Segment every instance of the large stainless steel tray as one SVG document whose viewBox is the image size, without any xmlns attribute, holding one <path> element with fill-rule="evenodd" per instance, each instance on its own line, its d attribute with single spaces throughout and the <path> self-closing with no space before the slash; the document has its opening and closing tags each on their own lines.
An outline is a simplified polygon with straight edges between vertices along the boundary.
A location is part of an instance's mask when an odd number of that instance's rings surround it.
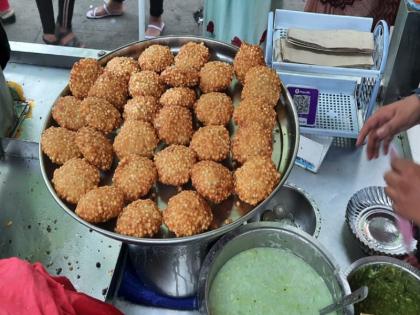
<svg viewBox="0 0 420 315">
<path fill-rule="evenodd" d="M 228 232 L 254 216 L 285 182 L 293 166 L 298 147 L 299 131 L 296 111 L 293 105 L 291 98 L 284 85 L 281 85 L 281 98 L 277 107 L 278 129 L 274 132 L 275 140 L 273 158 L 282 176 L 280 182 L 268 198 L 255 207 L 251 207 L 242 203 L 238 203 L 233 197 L 219 207 L 213 208 L 216 218 L 222 223 L 220 227 L 195 236 L 178 238 L 165 236 L 161 238 L 138 238 L 121 235 L 113 232 L 114 222 L 101 225 L 93 225 L 79 218 L 74 212 L 75 207 L 61 200 L 57 195 L 51 183 L 53 172 L 56 167 L 42 152 L 40 147 L 40 164 L 44 180 L 50 192 L 59 205 L 71 216 L 79 222 L 98 232 L 118 240 L 134 244 L 152 244 L 156 245 L 185 244 L 194 241 L 209 240 Z M 129 56 L 137 58 L 142 51 L 152 44 L 158 44 L 167 45 L 171 48 L 172 52 L 176 54 L 181 46 L 189 41 L 204 42 L 211 52 L 210 60 L 219 60 L 232 63 L 237 50 L 234 46 L 209 39 L 189 36 L 180 37 L 168 36 L 130 44 L 113 51 L 99 59 L 100 63 L 104 65 L 112 58 L 118 56 Z M 176 193 L 175 189 L 162 191 L 161 187 L 156 187 L 159 207 L 164 208 L 169 195 Z M 241 89 L 240 82 L 234 81 L 229 92 L 235 103 L 238 102 Z M 50 111 L 44 122 L 43 131 L 54 124 Z M 70 94 L 67 85 L 58 97 Z M 104 177 L 109 179 L 110 174 L 103 173 Z M 224 224 L 222 222 L 231 222 Z"/>
</svg>

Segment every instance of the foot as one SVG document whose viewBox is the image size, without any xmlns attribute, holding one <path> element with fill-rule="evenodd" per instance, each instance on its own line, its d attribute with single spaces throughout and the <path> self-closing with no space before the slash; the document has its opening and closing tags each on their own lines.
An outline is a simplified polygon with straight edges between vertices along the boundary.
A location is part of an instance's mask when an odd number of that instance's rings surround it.
<svg viewBox="0 0 420 315">
<path fill-rule="evenodd" d="M 10 8 L 4 11 L 0 11 L 0 21 L 4 24 L 10 24 L 15 22 L 16 20 L 15 12 L 14 11 L 12 8 Z"/>
<path fill-rule="evenodd" d="M 53 45 L 57 45 L 59 43 L 58 39 L 55 34 L 44 34 L 42 40 L 43 38 L 43 41 L 47 44 Z"/>
<path fill-rule="evenodd" d="M 160 36 L 162 31 L 158 29 L 162 29 L 163 25 L 164 25 L 163 21 L 161 17 L 150 17 L 149 20 L 149 25 L 145 32 L 145 35 L 149 37 L 156 37 Z M 151 25 L 155 26 L 158 28 L 151 27 L 149 26 Z"/>
<path fill-rule="evenodd" d="M 110 0 L 105 4 L 91 9 L 87 12 L 87 16 L 89 17 L 91 16 L 95 18 L 100 18 L 110 16 L 115 16 L 122 15 L 123 13 L 123 5 L 122 3 Z"/>
<path fill-rule="evenodd" d="M 64 33 L 62 37 L 61 37 L 59 41 L 59 45 L 64 46 L 74 47 L 83 48 L 85 47 L 85 45 L 79 41 L 75 34 L 72 32 L 67 32 L 69 33 Z"/>
</svg>

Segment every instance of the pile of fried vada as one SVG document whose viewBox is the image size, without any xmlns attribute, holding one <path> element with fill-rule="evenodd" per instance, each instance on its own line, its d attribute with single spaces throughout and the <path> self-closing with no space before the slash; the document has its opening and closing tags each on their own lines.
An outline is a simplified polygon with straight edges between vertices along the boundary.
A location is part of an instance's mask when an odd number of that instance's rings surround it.
<svg viewBox="0 0 420 315">
<path fill-rule="evenodd" d="M 163 225 L 177 237 L 196 235 L 215 227 L 212 207 L 235 195 L 242 201 L 253 206 L 267 198 L 279 182 L 280 176 L 272 160 L 273 144 L 273 130 L 276 125 L 276 107 L 280 96 L 280 81 L 276 72 L 265 65 L 263 52 L 259 46 L 243 43 L 235 57 L 233 64 L 210 60 L 210 50 L 201 42 L 189 42 L 181 47 L 177 55 L 173 54 L 168 46 L 154 44 L 145 49 L 137 59 L 129 57 L 113 57 L 104 67 L 95 59 L 82 59 L 75 63 L 70 72 L 69 95 L 59 98 L 52 108 L 53 125 L 44 131 L 41 138 L 41 149 L 55 167 L 51 181 L 57 194 L 62 200 L 75 207 L 75 213 L 85 221 L 96 224 L 115 220 L 115 232 L 132 237 L 159 237 Z M 158 184 L 178 187 L 177 193 L 168 199 L 166 209 L 158 209 L 154 187 Z M 243 85 L 240 104 L 235 107 L 228 91 L 235 79 Z M 103 178 L 112 178 L 112 184 L 102 184 Z"/>
</svg>

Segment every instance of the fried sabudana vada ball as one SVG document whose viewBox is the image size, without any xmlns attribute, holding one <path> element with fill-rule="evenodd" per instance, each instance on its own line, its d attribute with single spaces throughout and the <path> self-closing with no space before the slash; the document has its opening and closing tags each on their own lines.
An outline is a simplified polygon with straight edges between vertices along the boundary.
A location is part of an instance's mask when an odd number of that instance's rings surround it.
<svg viewBox="0 0 420 315">
<path fill-rule="evenodd" d="M 123 125 L 114 140 L 113 147 L 115 152 L 119 159 L 134 154 L 150 158 L 152 157 L 155 149 L 157 147 L 158 141 L 155 131 L 153 127 L 150 123 L 143 121 L 127 120 Z"/>
<path fill-rule="evenodd" d="M 266 66 L 258 66 L 249 70 L 245 78 L 245 83 L 242 92 L 241 97 L 242 99 L 251 98 L 259 98 L 274 107 L 276 106 L 278 101 L 280 97 L 280 80 L 275 70 L 270 68 Z"/>
<path fill-rule="evenodd" d="M 143 51 L 140 55 L 138 59 L 138 63 L 142 70 L 148 70 L 153 71 L 159 73 L 174 63 L 174 57 L 168 46 L 158 45 L 151 45 Z"/>
<path fill-rule="evenodd" d="M 79 201 L 75 210 L 75 213 L 84 220 L 91 223 L 102 223 L 117 217 L 122 212 L 124 205 L 124 196 L 122 191 L 118 188 L 114 186 L 102 186 L 104 187 L 95 188 L 86 193 Z"/>
<path fill-rule="evenodd" d="M 200 71 L 200 88 L 204 94 L 205 93 L 223 91 L 229 88 L 231 84 L 233 77 L 234 72 L 233 67 L 229 64 L 225 62 L 217 61 L 213 61 L 205 64 L 203 68 Z"/>
<path fill-rule="evenodd" d="M 170 66 L 163 71 L 160 76 L 161 81 L 170 86 L 175 87 L 193 87 L 199 84 L 199 71 L 192 69 L 181 68 L 174 66 Z"/>
<path fill-rule="evenodd" d="M 52 116 L 55 121 L 62 127 L 75 131 L 79 129 L 84 126 L 85 122 L 82 115 L 80 111 L 81 100 L 80 100 L 73 96 L 65 96 L 59 98 L 55 104 L 52 110 Z"/>
<path fill-rule="evenodd" d="M 76 144 L 76 132 L 68 130 L 64 128 L 60 127 L 50 127 L 44 131 L 41 137 L 41 146 L 42 150 L 50 159 L 53 163 L 61 165 L 73 158 L 77 158 L 82 156 Z"/>
<path fill-rule="evenodd" d="M 99 98 L 95 97 L 87 97 L 81 102 L 80 110 L 84 118 L 86 126 L 88 126 L 107 134 L 111 132 L 117 128 L 121 125 L 121 116 L 118 110 L 110 103 L 104 99 Z"/>
<path fill-rule="evenodd" d="M 152 237 L 159 232 L 162 221 L 162 215 L 156 204 L 151 199 L 147 199 L 143 200 L 136 200 L 123 209 L 117 220 L 115 231 L 116 232 L 124 235 L 136 237 Z"/>
<path fill-rule="evenodd" d="M 133 201 L 148 194 L 148 193 L 157 180 L 157 172 L 154 163 L 147 158 L 132 154 L 121 159 L 115 171 L 113 178 L 113 183 L 123 191 L 125 199 L 129 201 Z"/>
<path fill-rule="evenodd" d="M 154 155 L 154 159 L 158 174 L 160 182 L 167 185 L 179 186 L 184 184 L 188 182 L 190 178 L 192 166 L 196 163 L 196 156 L 194 152 L 190 148 L 180 145 L 172 145 Z"/>
<path fill-rule="evenodd" d="M 265 129 L 259 125 L 254 124 L 246 127 L 239 128 L 236 133 L 232 140 L 232 151 L 233 159 L 237 161 L 242 164 L 246 162 L 250 158 L 256 156 L 262 156 L 267 158 L 271 158 L 273 148 L 272 143 L 272 131 Z"/>
<path fill-rule="evenodd" d="M 192 89 L 184 87 L 174 87 L 176 88 L 171 88 L 166 91 L 160 98 L 160 103 L 164 106 L 181 106 L 189 108 L 192 108 L 196 100 L 196 92 Z"/>
<path fill-rule="evenodd" d="M 234 59 L 233 64 L 234 69 L 237 79 L 243 84 L 245 81 L 245 77 L 248 71 L 253 67 L 261 65 L 265 65 L 264 56 L 263 51 L 260 46 L 256 45 L 252 45 L 242 42 L 242 43 Z"/>
<path fill-rule="evenodd" d="M 155 117 L 160 108 L 160 104 L 156 98 L 152 96 L 137 96 L 127 101 L 129 102 L 124 106 L 124 111 L 123 116 L 125 120 L 142 120 L 148 122 L 153 123 Z"/>
<path fill-rule="evenodd" d="M 178 53 L 175 58 L 175 65 L 180 68 L 192 69 L 196 70 L 200 70 L 209 59 L 209 49 L 205 46 L 203 42 L 199 43 L 192 42 L 188 42 L 181 47 Z"/>
<path fill-rule="evenodd" d="M 231 194 L 233 190 L 234 184 L 232 173 L 225 167 L 219 163 L 212 161 L 201 161 L 193 166 L 191 178 L 193 187 L 195 188 L 200 195 L 215 203 L 219 203 L 228 198 Z"/>
<path fill-rule="evenodd" d="M 141 96 L 151 96 L 159 98 L 164 91 L 164 85 L 160 81 L 159 75 L 152 71 L 146 70 L 131 74 L 129 82 L 129 92 L 132 97 Z"/>
<path fill-rule="evenodd" d="M 68 161 L 59 168 L 54 171 L 52 181 L 55 189 L 60 198 L 61 198 L 72 204 L 77 204 L 82 197 L 85 194 L 98 186 L 100 179 L 100 171 L 83 159 L 75 158 Z"/>
<path fill-rule="evenodd" d="M 210 226 L 213 219 L 213 215 L 210 207 L 204 199 L 200 195 L 193 191 L 183 191 L 169 199 L 167 208 L 163 212 L 163 220 L 165 224 L 169 229 L 172 232 L 178 237 L 195 235 L 207 230 Z"/>
<path fill-rule="evenodd" d="M 187 108 L 178 106 L 165 106 L 160 110 L 155 119 L 154 123 L 159 139 L 163 141 L 167 144 L 181 144 L 188 145 L 190 141 L 193 132 L 192 121 L 192 114 Z"/>
<path fill-rule="evenodd" d="M 132 73 L 137 72 L 140 70 L 139 66 L 136 60 L 130 57 L 114 57 L 107 63 L 105 68 L 107 72 L 108 71 L 113 72 L 119 75 L 127 76 L 127 80 L 130 77 Z"/>
<path fill-rule="evenodd" d="M 254 157 L 246 161 L 244 165 L 237 169 L 234 174 L 235 186 L 235 190 L 240 200 L 252 205 L 255 205 L 269 196 L 279 181 L 281 175 L 277 172 L 276 168 L 271 159 L 263 157 Z"/>
<path fill-rule="evenodd" d="M 94 84 L 98 77 L 103 73 L 103 69 L 100 65 L 97 60 L 90 58 L 85 58 L 87 59 L 82 59 L 76 62 L 73 66 L 70 73 L 69 86 L 71 92 L 76 98 L 82 99 L 88 96 L 89 91 Z"/>
<path fill-rule="evenodd" d="M 224 93 L 216 92 L 211 92 L 206 94 L 202 94 L 196 103 L 194 108 L 197 119 L 206 126 L 209 125 L 227 125 L 232 117 L 232 113 L 234 109 L 231 98 Z"/>
<path fill-rule="evenodd" d="M 127 76 L 115 73 L 116 72 L 105 71 L 96 81 L 89 91 L 88 96 L 93 97 L 101 98 L 106 100 L 110 103 L 117 109 L 121 111 L 128 98 L 128 78 Z"/>
<path fill-rule="evenodd" d="M 268 130 L 272 130 L 276 123 L 276 112 L 271 105 L 268 104 L 263 101 L 264 100 L 252 98 L 246 98 L 240 102 L 239 106 L 235 108 L 233 115 L 233 119 L 236 125 L 240 127 L 245 127 L 251 124 L 258 124 L 267 129 Z"/>
<path fill-rule="evenodd" d="M 76 144 L 80 151 L 83 155 L 86 160 L 93 165 L 104 171 L 109 170 L 112 164 L 113 160 L 113 149 L 112 145 L 110 141 L 105 135 L 98 131 L 90 127 L 83 127 L 77 131 L 75 140 Z"/>
<path fill-rule="evenodd" d="M 195 132 L 192 138 L 190 146 L 192 150 L 196 152 L 199 160 L 208 160 L 219 161 L 223 160 L 227 158 L 229 154 L 230 139 L 228 130 L 222 126 L 206 126 L 201 128 Z"/>
</svg>

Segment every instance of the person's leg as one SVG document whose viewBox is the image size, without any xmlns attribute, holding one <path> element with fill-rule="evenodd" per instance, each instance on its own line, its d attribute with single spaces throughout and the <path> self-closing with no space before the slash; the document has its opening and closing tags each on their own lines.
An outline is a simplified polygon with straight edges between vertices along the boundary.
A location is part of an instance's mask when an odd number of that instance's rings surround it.
<svg viewBox="0 0 420 315">
<path fill-rule="evenodd" d="M 37 7 L 40 15 L 43 31 L 43 39 L 45 43 L 52 44 L 56 44 L 57 40 L 55 33 L 55 27 L 54 14 L 52 0 L 36 0 Z"/>
<path fill-rule="evenodd" d="M 61 45 L 79 47 L 83 47 L 83 46 L 76 37 L 72 30 L 72 21 L 74 5 L 75 0 L 59 0 L 59 13 L 57 17 L 57 32 L 59 39 L 59 44 Z"/>
<path fill-rule="evenodd" d="M 156 37 L 160 35 L 163 29 L 164 25 L 161 15 L 163 14 L 163 0 L 150 0 L 150 14 L 148 26 L 146 30 L 145 35 L 148 37 Z"/>
<path fill-rule="evenodd" d="M 119 16 L 123 14 L 123 1 L 125 0 L 110 0 L 105 4 L 91 9 L 86 13 L 86 17 L 89 18 L 95 19 L 111 16 Z"/>
</svg>

